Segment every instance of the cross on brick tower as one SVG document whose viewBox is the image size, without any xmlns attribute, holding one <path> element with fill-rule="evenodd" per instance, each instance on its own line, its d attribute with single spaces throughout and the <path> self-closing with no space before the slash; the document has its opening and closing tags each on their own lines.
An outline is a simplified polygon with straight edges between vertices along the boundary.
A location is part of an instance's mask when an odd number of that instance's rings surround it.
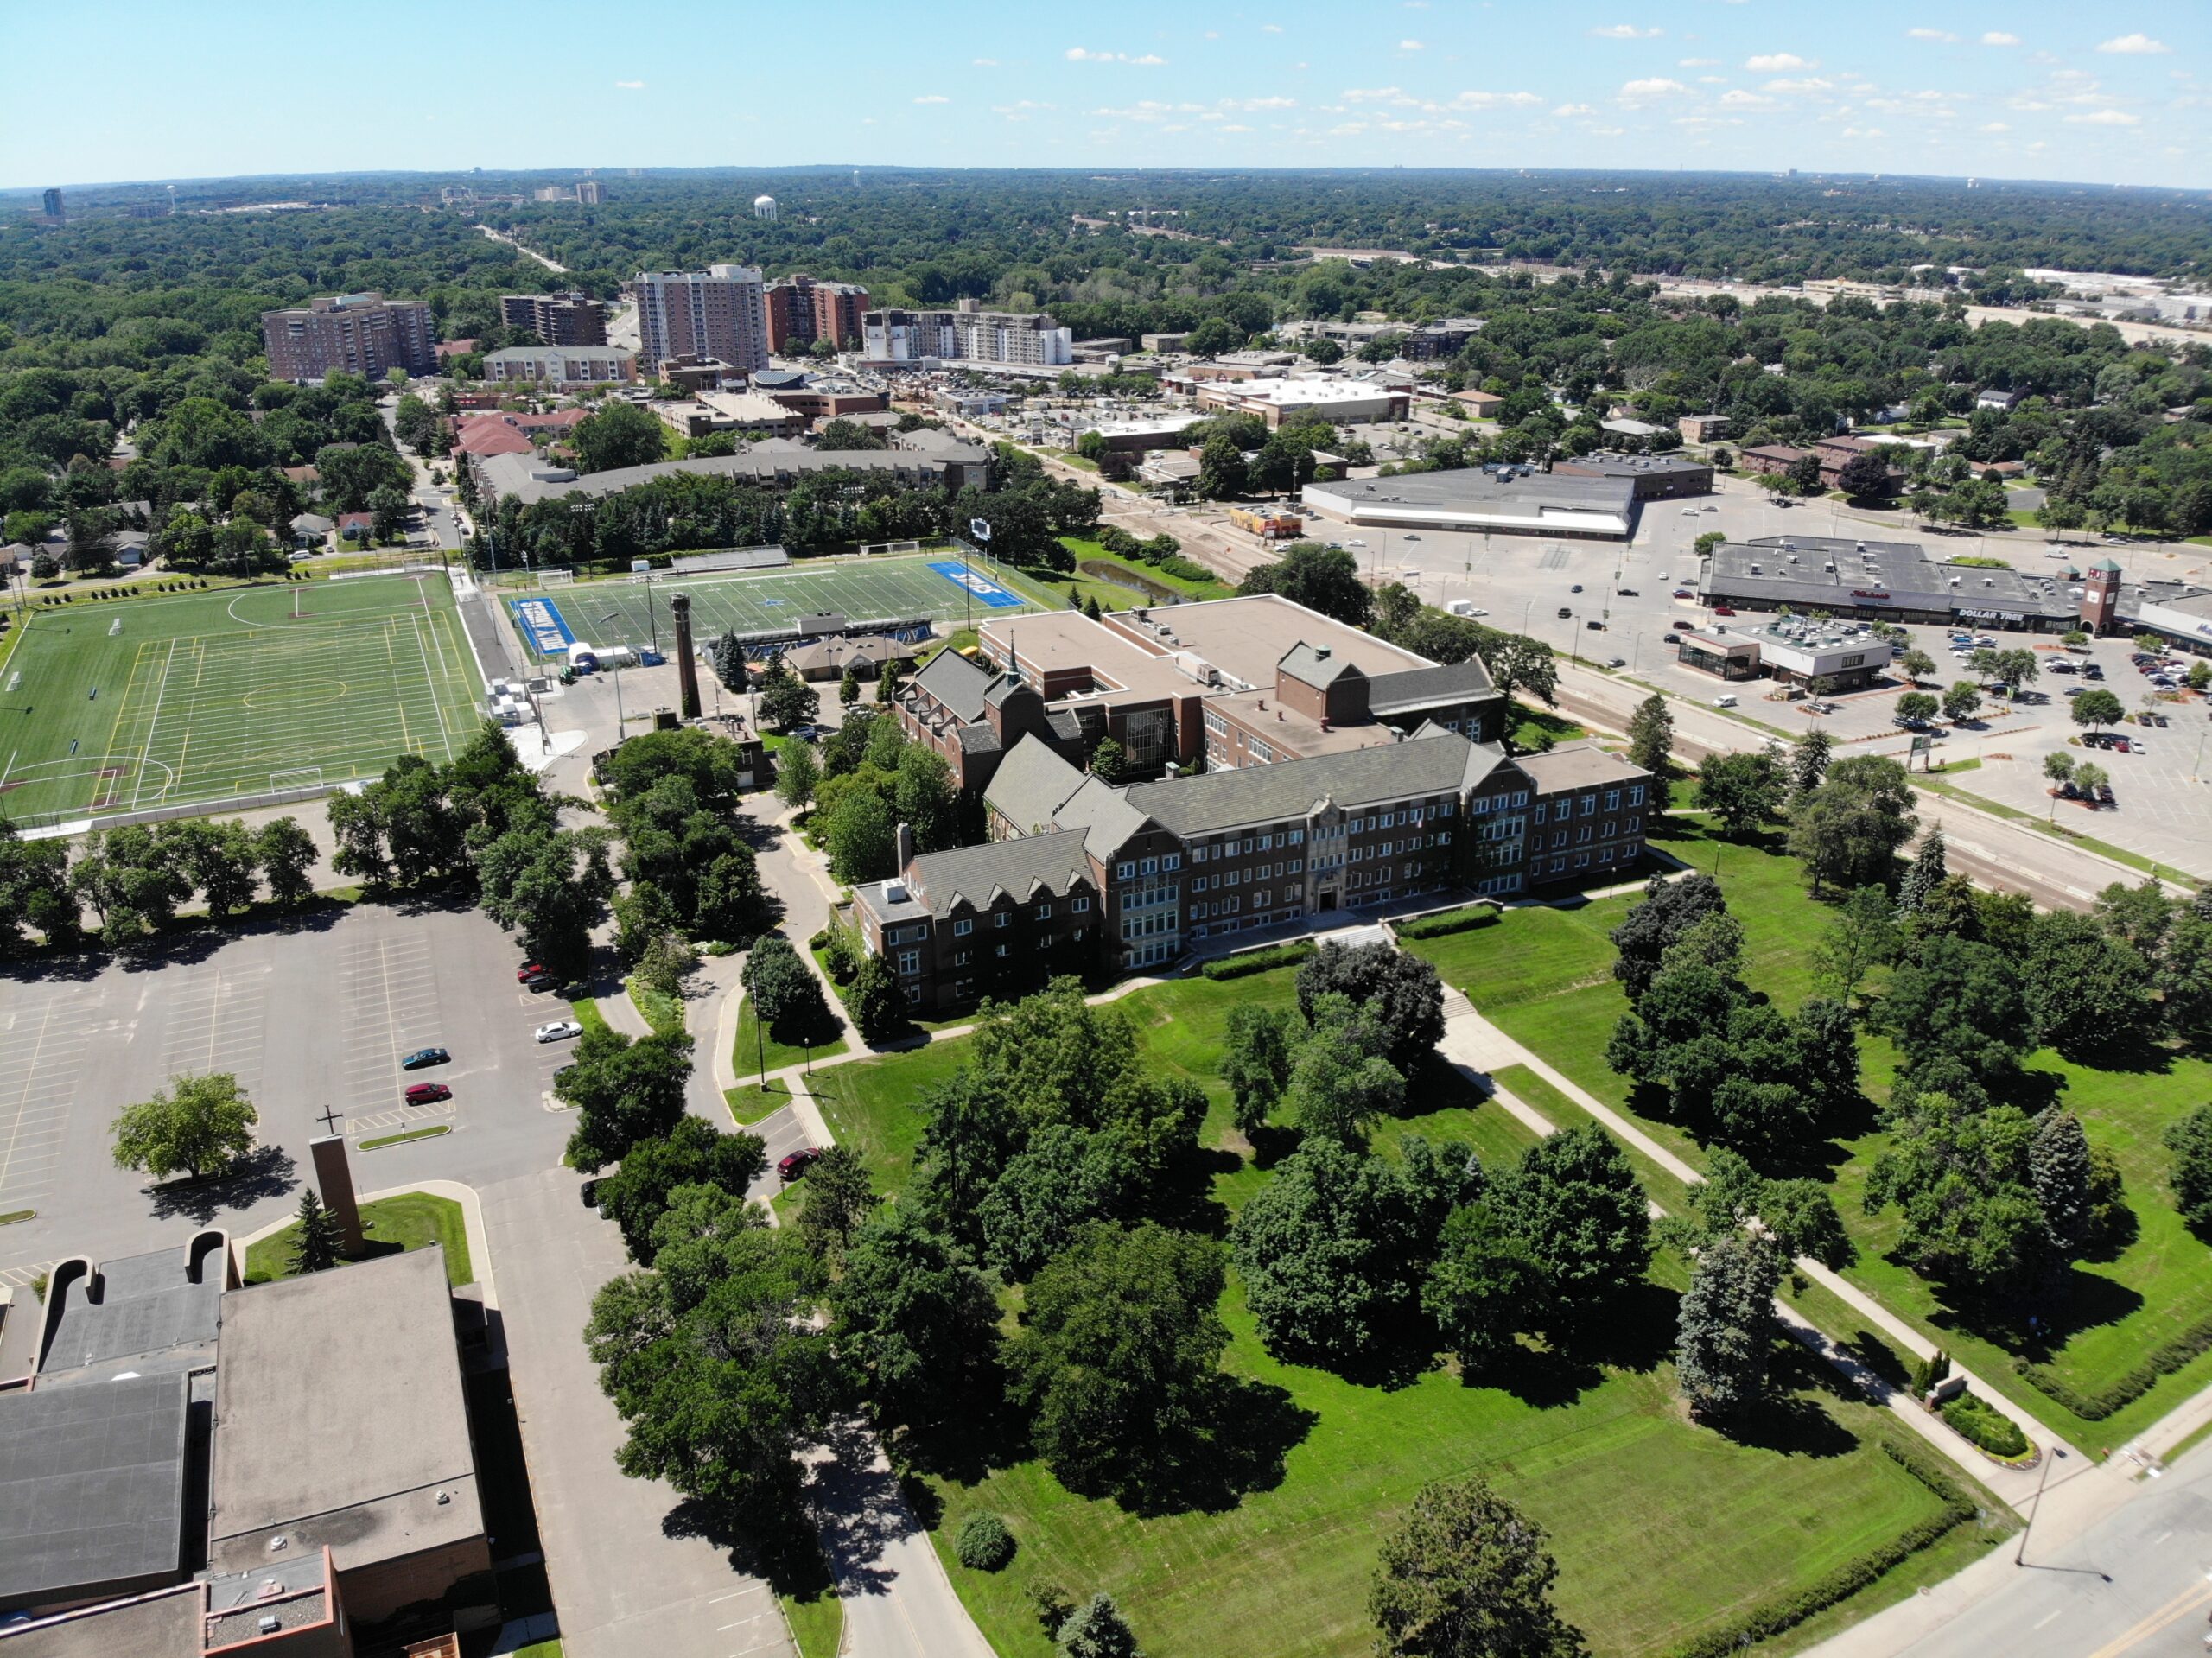
<svg viewBox="0 0 2212 1658">
<path fill-rule="evenodd" d="M 333 1108 L 327 1106 L 325 1111 L 315 1119 L 322 1122 L 327 1133 L 334 1134 L 337 1132 L 337 1117 Z"/>
</svg>

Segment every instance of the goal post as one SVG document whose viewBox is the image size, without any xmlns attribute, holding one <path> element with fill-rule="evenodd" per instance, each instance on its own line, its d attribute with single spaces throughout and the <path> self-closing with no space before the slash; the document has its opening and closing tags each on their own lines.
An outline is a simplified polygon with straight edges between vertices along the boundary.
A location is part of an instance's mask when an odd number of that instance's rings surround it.
<svg viewBox="0 0 2212 1658">
<path fill-rule="evenodd" d="M 318 790 L 324 786 L 323 769 L 318 765 L 270 772 L 270 793 L 276 794 Z"/>
</svg>

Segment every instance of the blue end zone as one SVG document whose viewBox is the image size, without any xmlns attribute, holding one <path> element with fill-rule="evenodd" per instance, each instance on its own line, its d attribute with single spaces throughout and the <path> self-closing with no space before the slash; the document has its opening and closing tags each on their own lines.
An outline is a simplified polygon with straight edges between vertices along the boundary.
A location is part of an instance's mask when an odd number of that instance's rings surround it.
<svg viewBox="0 0 2212 1658">
<path fill-rule="evenodd" d="M 511 608 L 520 628 L 540 656 L 550 657 L 562 655 L 575 638 L 556 603 L 545 598 L 527 598 L 511 600 Z"/>
<path fill-rule="evenodd" d="M 1019 607 L 1025 601 L 1020 598 L 967 569 L 957 561 L 931 562 L 929 568 L 955 583 L 966 588 L 989 608 Z"/>
</svg>

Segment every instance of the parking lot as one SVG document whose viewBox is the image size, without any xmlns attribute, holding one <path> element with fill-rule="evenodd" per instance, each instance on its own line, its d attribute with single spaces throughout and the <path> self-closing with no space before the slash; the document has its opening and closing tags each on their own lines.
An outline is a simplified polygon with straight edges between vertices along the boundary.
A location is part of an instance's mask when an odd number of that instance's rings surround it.
<svg viewBox="0 0 2212 1658">
<path fill-rule="evenodd" d="M 0 1212 L 35 1208 L 36 1217 L 0 1230 L 0 1270 L 33 1267 L 69 1255 L 135 1252 L 170 1238 L 184 1216 L 244 1233 L 289 1212 L 326 1110 L 354 1140 L 444 1121 L 450 1134 L 357 1155 L 356 1185 L 371 1190 L 439 1175 L 482 1182 L 555 1166 L 570 1125 L 543 1108 L 551 1074 L 574 1044 L 537 1044 L 534 1027 L 568 1012 L 558 1000 L 533 995 L 515 983 L 513 945 L 489 921 L 471 911 L 359 905 L 317 924 L 179 940 L 184 956 L 157 966 L 109 962 L 89 977 L 16 975 L 0 998 Z M 181 1073 L 233 1072 L 257 1106 L 266 1160 L 226 1192 L 150 1191 L 143 1177 L 112 1166 L 109 1128 L 118 1112 Z M 450 1085 L 452 1100 L 424 1108 L 406 1107 L 400 1091 L 417 1079 Z M 423 1073 L 402 1072 L 400 1056 L 430 1045 L 449 1048 L 453 1063 Z"/>
</svg>

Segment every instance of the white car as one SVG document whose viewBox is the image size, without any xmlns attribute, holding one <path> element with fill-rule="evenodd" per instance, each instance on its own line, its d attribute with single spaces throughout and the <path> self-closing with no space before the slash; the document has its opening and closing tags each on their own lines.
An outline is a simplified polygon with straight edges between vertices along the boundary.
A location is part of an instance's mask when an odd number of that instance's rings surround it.
<svg viewBox="0 0 2212 1658">
<path fill-rule="evenodd" d="M 544 1024 L 536 1029 L 535 1039 L 540 1045 L 582 1036 L 582 1027 L 580 1023 L 571 1020 L 560 1020 Z"/>
</svg>

